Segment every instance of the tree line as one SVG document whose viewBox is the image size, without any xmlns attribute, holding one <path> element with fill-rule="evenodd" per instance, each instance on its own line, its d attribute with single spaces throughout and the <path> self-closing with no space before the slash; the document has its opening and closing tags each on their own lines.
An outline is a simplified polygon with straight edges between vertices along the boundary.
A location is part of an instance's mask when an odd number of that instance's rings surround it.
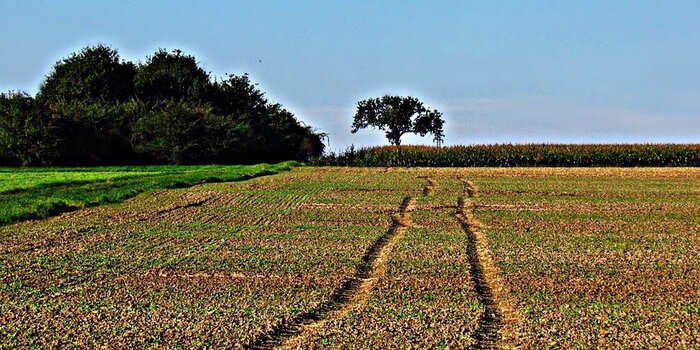
<svg viewBox="0 0 700 350">
<path fill-rule="evenodd" d="M 222 79 L 214 77 L 201 68 L 195 58 L 179 50 L 169 51 L 160 49 L 141 64 L 120 59 L 117 50 L 102 44 L 85 48 L 56 63 L 35 96 L 22 92 L 0 93 L 0 165 L 9 166 L 157 164 L 251 163 L 274 162 L 291 159 L 304 161 L 324 153 L 323 134 L 297 120 L 292 113 L 279 104 L 268 101 L 247 75 L 229 75 Z"/>
</svg>

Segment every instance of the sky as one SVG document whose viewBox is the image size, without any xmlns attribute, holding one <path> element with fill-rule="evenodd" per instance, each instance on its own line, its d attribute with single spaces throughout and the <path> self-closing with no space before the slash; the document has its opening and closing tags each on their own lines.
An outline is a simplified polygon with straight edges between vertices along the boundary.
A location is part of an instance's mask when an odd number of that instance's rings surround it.
<svg viewBox="0 0 700 350">
<path fill-rule="evenodd" d="M 426 1 L 348 1 L 344 0 L 294 1 L 157 1 L 0 0 L 0 91 L 23 90 L 33 95 L 56 62 L 88 45 L 105 44 L 117 49 L 124 60 L 143 61 L 159 48 L 178 49 L 195 56 L 203 68 L 215 76 L 248 73 L 270 100 L 282 104 L 306 124 L 330 135 L 330 150 L 387 144 L 382 131 L 368 129 L 351 135 L 350 131 L 357 101 L 386 94 L 415 96 L 445 115 L 445 145 L 498 143 L 700 143 L 700 1 L 628 1 L 620 0 L 598 1 Z M 432 137 L 407 136 L 403 143 L 432 144 Z"/>
</svg>

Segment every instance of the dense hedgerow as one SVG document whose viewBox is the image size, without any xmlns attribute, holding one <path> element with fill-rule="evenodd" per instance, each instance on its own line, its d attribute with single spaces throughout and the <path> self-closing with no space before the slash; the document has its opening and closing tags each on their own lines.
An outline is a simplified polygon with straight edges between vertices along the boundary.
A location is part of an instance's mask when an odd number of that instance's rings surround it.
<svg viewBox="0 0 700 350">
<path fill-rule="evenodd" d="M 20 92 L 0 93 L 0 166 L 73 166 L 175 164 L 247 164 L 288 160 L 306 161 L 323 153 L 323 134 L 305 125 L 281 105 L 268 100 L 247 75 L 229 75 L 223 78 L 213 77 L 201 68 L 195 58 L 178 50 L 170 52 L 161 49 L 141 64 L 121 60 L 116 50 L 102 45 L 86 48 L 56 63 L 35 96 Z"/>
<path fill-rule="evenodd" d="M 454 167 L 473 167 L 480 166 L 499 167 L 532 166 L 581 167 L 604 166 L 634 167 L 639 166 L 700 166 L 700 144 L 617 144 L 603 145 L 529 144 L 520 145 L 502 144 L 496 145 L 456 146 L 444 147 L 420 146 L 387 146 L 364 148 L 357 150 L 352 147 L 340 154 L 332 153 L 316 160 L 315 165 L 370 166 L 395 166 Z"/>
</svg>

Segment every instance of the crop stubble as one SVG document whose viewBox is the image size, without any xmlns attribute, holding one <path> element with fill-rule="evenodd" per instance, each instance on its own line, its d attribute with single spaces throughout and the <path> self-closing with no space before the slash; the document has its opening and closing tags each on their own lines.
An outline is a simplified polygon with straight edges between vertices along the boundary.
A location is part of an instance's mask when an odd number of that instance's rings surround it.
<svg viewBox="0 0 700 350">
<path fill-rule="evenodd" d="M 700 250 L 700 170 L 692 168 L 678 169 L 480 169 L 442 170 L 442 176 L 432 174 L 447 191 L 457 191 L 461 184 L 440 179 L 460 177 L 474 179 L 481 187 L 483 195 L 475 206 L 475 216 L 488 225 L 482 229 L 505 286 L 509 291 L 522 318 L 513 328 L 518 334 L 515 345 L 524 348 L 659 348 L 692 349 L 700 345 Z"/>
<path fill-rule="evenodd" d="M 403 237 L 407 228 L 412 225 L 410 214 L 414 207 L 415 201 L 412 197 L 405 197 L 397 213 L 392 215 L 392 224 L 386 233 L 378 238 L 367 250 L 355 274 L 344 282 L 342 286 L 334 292 L 330 299 L 313 310 L 299 316 L 287 324 L 283 324 L 269 333 L 263 335 L 247 348 L 258 349 L 267 349 L 275 347 L 286 348 L 292 348 L 296 346 L 305 346 L 308 342 L 308 333 L 312 330 L 322 327 L 331 320 L 341 318 L 348 314 L 352 310 L 361 307 L 367 299 L 367 295 L 374 286 L 376 280 L 385 274 L 387 260 L 397 241 Z"/>
<path fill-rule="evenodd" d="M 289 173 L 235 184 L 208 184 L 185 190 L 162 191 L 113 206 L 87 209 L 42 221 L 22 223 L 0 229 L 0 347 L 60 346 L 141 348 L 146 347 L 243 347 L 327 303 L 363 263 L 363 256 L 390 228 L 397 201 L 406 196 L 417 198 L 411 225 L 383 259 L 384 269 L 362 292 L 363 302 L 353 303 L 288 339 L 287 347 L 321 348 L 480 347 L 517 345 L 524 348 L 637 347 L 691 348 L 700 342 L 700 268 L 700 171 L 693 169 L 414 169 L 300 168 Z M 520 317 L 513 321 L 502 319 L 501 341 L 483 342 L 483 292 L 474 287 L 474 256 L 470 256 L 467 243 L 476 243 L 476 257 L 484 262 L 477 245 L 485 243 L 499 279 L 489 287 L 510 291 L 497 298 Z M 466 178 L 480 184 L 482 196 L 474 203 L 473 214 L 487 225 L 479 230 L 484 239 L 470 237 L 472 227 L 454 219 L 456 194 L 470 194 Z M 429 177 L 426 193 L 419 190 Z"/>
<path fill-rule="evenodd" d="M 293 175 L 262 178 L 243 183 L 202 185 L 191 189 L 163 191 L 134 199 L 120 205 L 87 209 L 47 220 L 23 223 L 6 227 L 0 231 L 0 267 L 2 274 L 0 297 L 0 342 L 2 347 L 25 346 L 55 347 L 64 346 L 141 348 L 148 346 L 175 347 L 225 346 L 240 347 L 326 301 L 362 261 L 362 252 L 385 232 L 391 220 L 388 214 L 402 197 L 393 192 L 383 192 L 378 178 L 355 185 L 357 174 L 337 177 L 334 173 L 300 171 Z M 363 202 L 371 192 L 373 210 L 367 211 Z"/>
</svg>

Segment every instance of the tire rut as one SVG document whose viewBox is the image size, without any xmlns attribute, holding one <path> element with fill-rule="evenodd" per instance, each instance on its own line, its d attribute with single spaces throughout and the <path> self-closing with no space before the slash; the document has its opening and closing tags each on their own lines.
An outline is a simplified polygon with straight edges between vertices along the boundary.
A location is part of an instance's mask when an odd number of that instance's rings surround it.
<svg viewBox="0 0 700 350">
<path fill-rule="evenodd" d="M 490 284 L 482 263 L 483 255 L 479 253 L 480 247 L 478 234 L 479 230 L 478 225 L 472 215 L 472 207 L 466 205 L 464 200 L 458 200 L 458 208 L 457 219 L 464 231 L 468 234 L 467 247 L 468 258 L 470 265 L 470 269 L 472 280 L 480 301 L 483 306 L 483 311 L 479 318 L 478 327 L 472 336 L 476 343 L 472 348 L 475 349 L 497 349 L 500 341 L 500 332 L 502 328 L 502 313 L 495 298 L 494 292 Z"/>
<path fill-rule="evenodd" d="M 478 328 L 473 332 L 472 336 L 476 343 L 470 349 L 499 349 L 505 347 L 504 342 L 511 339 L 515 334 L 510 326 L 516 318 L 514 309 L 511 305 L 510 298 L 499 277 L 498 271 L 489 249 L 486 237 L 481 231 L 482 224 L 474 217 L 474 205 L 470 200 L 459 197 L 455 217 L 468 236 L 467 251 L 472 281 L 480 301 L 483 306 L 483 311 L 479 317 Z M 474 196 L 479 191 L 471 181 L 467 188 L 468 196 Z M 508 336 L 508 339 L 504 339 L 504 334 Z"/>
<path fill-rule="evenodd" d="M 436 191 L 437 187 L 437 183 L 434 179 L 428 178 L 426 178 L 426 184 L 423 189 L 422 194 L 425 196 L 429 196 L 433 194 Z"/>
<path fill-rule="evenodd" d="M 460 181 L 464 184 L 466 193 L 467 193 L 468 197 L 477 197 L 479 193 L 479 188 L 474 182 L 464 179 L 460 179 Z"/>
<path fill-rule="evenodd" d="M 406 197 L 402 202 L 398 212 L 392 216 L 392 224 L 385 234 L 381 236 L 370 245 L 364 254 L 355 274 L 336 289 L 329 299 L 315 308 L 279 325 L 261 336 L 243 348 L 250 349 L 271 349 L 276 347 L 289 348 L 303 343 L 306 333 L 310 330 L 319 328 L 331 320 L 340 318 L 353 308 L 364 304 L 377 279 L 385 274 L 388 258 L 395 245 L 405 233 L 412 223 L 410 213 L 415 208 L 415 200 L 411 197 Z"/>
</svg>

